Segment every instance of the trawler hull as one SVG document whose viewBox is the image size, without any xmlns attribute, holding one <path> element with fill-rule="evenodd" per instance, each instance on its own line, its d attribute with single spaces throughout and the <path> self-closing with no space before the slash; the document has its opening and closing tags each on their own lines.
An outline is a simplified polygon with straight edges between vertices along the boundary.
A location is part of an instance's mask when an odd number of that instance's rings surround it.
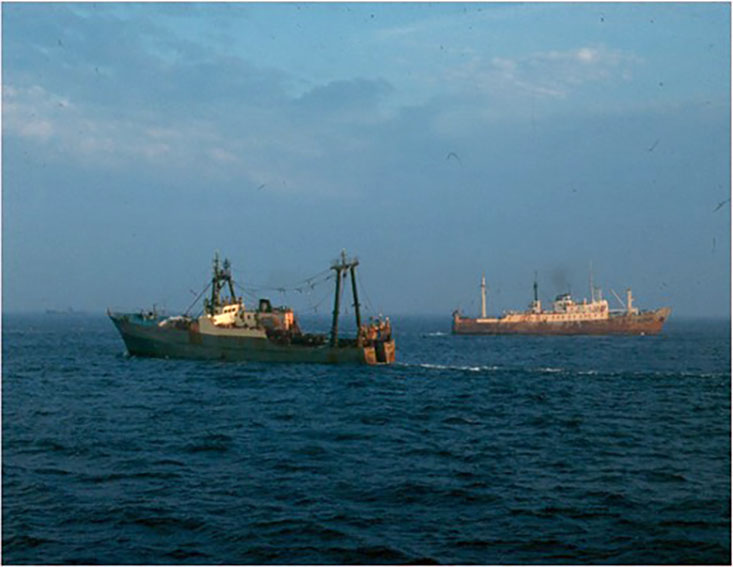
<svg viewBox="0 0 733 567">
<path fill-rule="evenodd" d="M 148 357 L 235 361 L 338 364 L 389 364 L 395 361 L 395 344 L 393 340 L 379 342 L 371 346 L 358 346 L 355 340 L 340 339 L 338 348 L 327 344 L 313 345 L 287 344 L 264 337 L 232 336 L 202 333 L 194 325 L 186 329 L 159 326 L 160 319 L 143 317 L 137 313 L 108 313 L 120 334 L 130 355 Z"/>
<path fill-rule="evenodd" d="M 612 315 L 605 319 L 569 321 L 561 321 L 537 320 L 530 315 L 523 320 L 516 320 L 508 321 L 501 318 L 488 320 L 463 317 L 456 315 L 453 320 L 452 332 L 456 334 L 477 335 L 501 335 L 510 334 L 533 335 L 654 335 L 660 332 L 671 311 L 668 307 L 657 310 L 633 314 Z"/>
</svg>

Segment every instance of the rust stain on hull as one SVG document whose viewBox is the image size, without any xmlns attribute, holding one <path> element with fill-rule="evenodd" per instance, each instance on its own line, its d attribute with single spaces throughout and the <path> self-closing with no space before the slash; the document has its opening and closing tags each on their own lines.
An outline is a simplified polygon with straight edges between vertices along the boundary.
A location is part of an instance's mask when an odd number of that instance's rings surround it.
<svg viewBox="0 0 733 567">
<path fill-rule="evenodd" d="M 563 293 L 557 296 L 549 310 L 544 309 L 539 298 L 536 274 L 533 286 L 534 296 L 527 311 L 507 311 L 500 317 L 486 317 L 486 279 L 482 276 L 481 284 L 481 318 L 464 317 L 457 309 L 453 314 L 452 333 L 457 334 L 485 334 L 489 335 L 518 334 L 549 335 L 635 335 L 658 334 L 672 311 L 669 307 L 648 311 L 642 311 L 635 307 L 631 288 L 627 288 L 625 304 L 613 290 L 612 292 L 623 306 L 623 310 L 612 310 L 607 301 L 602 296 L 602 290 L 594 285 L 591 270 L 590 279 L 591 300 L 584 299 L 580 302 L 573 299 L 569 293 Z"/>
<path fill-rule="evenodd" d="M 633 314 L 614 315 L 609 318 L 589 321 L 564 321 L 558 322 L 536 321 L 504 321 L 500 319 L 484 321 L 454 314 L 452 330 L 454 334 L 478 334 L 493 335 L 516 334 L 551 335 L 653 335 L 659 333 L 671 312 L 671 308 L 665 307 L 658 310 Z"/>
</svg>

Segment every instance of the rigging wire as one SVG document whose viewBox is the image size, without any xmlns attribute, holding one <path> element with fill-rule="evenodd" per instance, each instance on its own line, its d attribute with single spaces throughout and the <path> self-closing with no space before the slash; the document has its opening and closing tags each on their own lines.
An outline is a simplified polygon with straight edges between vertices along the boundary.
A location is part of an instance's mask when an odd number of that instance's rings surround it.
<svg viewBox="0 0 733 567">
<path fill-rule="evenodd" d="M 317 279 L 309 280 L 309 284 L 294 287 L 282 286 L 261 285 L 249 283 L 249 284 L 245 286 L 236 282 L 239 285 L 243 288 L 256 292 L 261 291 L 269 291 L 283 293 L 290 291 L 291 292 L 297 292 L 301 294 L 309 289 L 313 289 L 318 286 L 333 278 L 333 274 L 328 276 Z"/>
<path fill-rule="evenodd" d="M 315 312 L 313 313 L 318 313 L 318 308 L 322 305 L 325 300 L 331 296 L 331 290 L 328 290 L 324 296 L 314 305 L 311 305 L 311 309 Z"/>
<path fill-rule="evenodd" d="M 320 280 L 311 282 L 310 284 L 292 288 L 277 286 L 260 286 L 251 284 L 247 285 L 247 289 L 256 292 L 275 292 L 284 293 L 289 291 L 292 292 L 296 292 L 301 294 L 306 291 L 324 283 L 331 278 L 325 278 Z"/>
<path fill-rule="evenodd" d="M 258 293 L 264 291 L 274 291 L 284 295 L 283 299 L 287 302 L 288 299 L 287 292 L 290 288 L 276 287 L 265 287 L 259 288 L 251 286 L 245 286 L 235 280 L 232 280 L 237 290 L 247 297 L 247 299 L 255 303 L 259 300 Z M 295 290 L 302 294 L 305 293 L 310 305 L 309 309 L 317 313 L 318 309 L 325 300 L 332 294 L 329 289 L 314 305 L 312 298 L 312 290 L 314 290 L 322 284 L 334 278 L 335 274 L 330 275 L 317 281 L 312 282 L 304 291 L 296 287 Z"/>
<path fill-rule="evenodd" d="M 284 286 L 280 285 L 272 285 L 256 283 L 248 283 L 247 288 L 252 290 L 267 291 L 276 291 L 280 292 L 285 291 L 299 291 L 301 294 L 304 287 L 309 287 L 311 288 L 331 278 L 329 277 L 323 277 L 332 270 L 329 268 L 301 280 L 297 280 L 291 285 Z M 239 272 L 233 270 L 233 272 L 239 274 Z"/>
<path fill-rule="evenodd" d="M 367 310 L 371 312 L 375 312 L 375 309 L 374 309 L 368 293 L 366 290 L 365 286 L 364 286 L 360 277 L 360 274 L 357 270 L 357 278 L 359 285 L 360 289 L 362 290 L 367 301 L 366 300 L 367 306 Z"/>
<path fill-rule="evenodd" d="M 331 273 L 331 267 L 311 276 L 294 282 L 301 285 L 285 286 L 275 286 L 260 284 L 250 284 L 246 286 L 231 278 L 235 288 L 255 304 L 259 299 L 258 294 L 265 291 L 279 292 L 287 303 L 287 291 L 294 291 L 301 294 L 305 293 L 310 305 L 309 311 L 316 313 L 321 306 L 331 294 L 330 289 L 314 304 L 312 298 L 312 291 L 329 281 L 337 277 L 337 273 Z M 366 301 L 364 305 L 368 311 L 375 312 L 372 301 L 361 279 L 359 272 L 357 270 L 357 281 Z M 349 307 L 343 303 L 344 288 L 349 275 L 345 272 L 340 275 L 343 279 L 340 289 L 339 303 L 341 307 L 340 312 L 349 314 Z M 183 314 L 188 314 L 195 305 L 208 290 L 212 286 L 210 281 Z M 203 312 L 203 308 L 199 313 Z"/>
<path fill-rule="evenodd" d="M 184 311 L 184 315 L 187 315 L 189 312 L 196 304 L 199 300 L 207 291 L 211 286 L 211 282 L 209 282 L 205 287 L 199 294 L 189 307 Z"/>
<path fill-rule="evenodd" d="M 293 286 L 278 286 L 251 284 L 245 286 L 232 278 L 232 282 L 236 289 L 255 304 L 259 299 L 258 294 L 268 291 L 273 292 L 278 292 L 284 296 L 285 301 L 287 301 L 287 291 L 293 291 L 301 294 L 306 293 L 311 304 L 311 308 L 316 312 L 320 306 L 330 294 L 330 290 L 313 306 L 311 298 L 311 292 L 323 284 L 334 278 L 335 274 L 331 273 L 331 267 L 301 280 L 297 280 Z M 212 283 L 210 281 L 199 294 L 189 307 L 185 310 L 184 315 L 188 315 L 191 310 L 201 298 L 211 287 Z M 199 314 L 203 313 L 203 309 L 200 309 Z M 234 269 L 232 272 L 237 273 Z"/>
<path fill-rule="evenodd" d="M 236 289 L 246 296 L 248 300 L 251 300 L 255 304 L 259 299 L 257 295 L 237 282 L 233 280 Z"/>
</svg>

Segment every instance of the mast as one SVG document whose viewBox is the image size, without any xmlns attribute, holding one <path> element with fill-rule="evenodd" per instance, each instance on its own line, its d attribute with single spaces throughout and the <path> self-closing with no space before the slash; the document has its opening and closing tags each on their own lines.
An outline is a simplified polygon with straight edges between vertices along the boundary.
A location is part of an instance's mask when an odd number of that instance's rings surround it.
<svg viewBox="0 0 733 567">
<path fill-rule="evenodd" d="M 340 305 L 341 281 L 341 266 L 337 265 L 331 266 L 336 272 L 336 281 L 334 305 L 332 323 L 330 344 L 333 347 L 337 346 L 338 326 L 338 320 Z"/>
<path fill-rule="evenodd" d="M 230 263 L 228 259 L 224 259 L 223 263 L 220 268 L 220 260 L 219 253 L 215 252 L 213 263 L 213 273 L 211 283 L 211 300 L 204 300 L 204 308 L 205 312 L 211 315 L 215 315 L 218 307 L 222 306 L 221 293 L 226 283 L 228 287 L 231 297 L 231 301 L 236 301 L 234 283 L 231 274 Z"/>
<path fill-rule="evenodd" d="M 486 318 L 487 314 L 486 313 L 486 283 L 485 276 L 486 275 L 482 274 L 481 287 L 481 314 L 482 318 Z"/>
<path fill-rule="evenodd" d="M 224 279 L 227 281 L 230 293 L 231 300 L 235 302 L 236 298 L 233 283 L 231 276 L 230 263 L 228 259 L 225 259 L 223 264 L 222 277 Z"/>
<path fill-rule="evenodd" d="M 219 293 L 220 289 L 219 282 L 219 256 L 218 252 L 215 252 L 213 263 L 212 290 L 211 293 L 211 301 L 208 307 L 209 307 L 208 312 L 213 315 L 215 311 L 215 307 L 220 304 L 219 297 Z"/>
<path fill-rule="evenodd" d="M 350 267 L 350 271 L 352 286 L 352 290 L 354 302 L 355 315 L 357 331 L 357 333 L 361 326 L 360 305 L 358 300 L 358 296 L 356 280 L 355 273 L 356 266 L 358 265 L 358 260 L 354 260 Z"/>
<path fill-rule="evenodd" d="M 357 259 L 347 262 L 346 251 L 342 249 L 340 261 L 335 262 L 331 267 L 336 273 L 336 282 L 333 314 L 330 343 L 332 347 L 338 346 L 338 321 L 340 306 L 341 282 L 343 276 L 347 269 L 351 271 L 353 293 L 357 324 L 360 325 L 360 316 L 358 298 L 354 276 L 355 274 L 354 270 L 359 261 Z"/>
</svg>

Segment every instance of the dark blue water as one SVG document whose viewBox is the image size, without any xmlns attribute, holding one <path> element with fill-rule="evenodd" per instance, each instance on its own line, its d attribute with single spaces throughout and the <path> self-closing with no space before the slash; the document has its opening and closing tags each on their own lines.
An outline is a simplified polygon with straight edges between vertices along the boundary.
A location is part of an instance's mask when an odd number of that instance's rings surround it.
<svg viewBox="0 0 733 567">
<path fill-rule="evenodd" d="M 129 358 L 111 323 L 102 317 L 6 316 L 3 320 L 2 412 L 2 550 L 4 563 L 144 563 L 460 563 L 729 563 L 731 559 L 730 327 L 728 323 L 671 321 L 659 337 L 453 337 L 448 317 L 395 319 L 399 364 L 389 368 L 211 363 Z"/>
</svg>

